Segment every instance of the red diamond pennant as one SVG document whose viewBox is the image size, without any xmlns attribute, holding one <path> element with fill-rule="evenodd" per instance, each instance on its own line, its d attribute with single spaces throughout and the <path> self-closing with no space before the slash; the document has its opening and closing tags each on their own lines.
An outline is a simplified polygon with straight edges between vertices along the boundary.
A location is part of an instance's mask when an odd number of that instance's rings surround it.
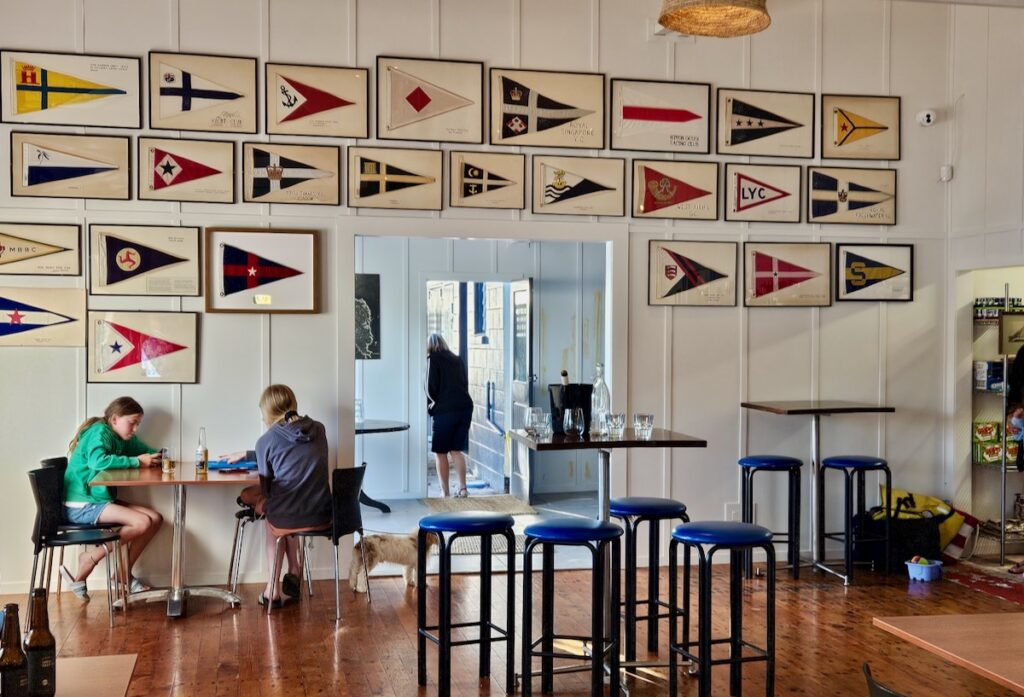
<svg viewBox="0 0 1024 697">
<path fill-rule="evenodd" d="M 406 101 L 418 112 L 422 111 L 431 101 L 431 99 L 427 93 L 420 87 L 417 87 L 406 96 Z"/>
</svg>

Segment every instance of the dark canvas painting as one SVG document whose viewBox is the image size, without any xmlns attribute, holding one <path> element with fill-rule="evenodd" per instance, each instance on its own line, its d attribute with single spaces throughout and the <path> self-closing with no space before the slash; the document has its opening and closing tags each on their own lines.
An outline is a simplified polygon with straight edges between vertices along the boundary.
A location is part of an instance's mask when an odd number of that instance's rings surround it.
<svg viewBox="0 0 1024 697">
<path fill-rule="evenodd" d="M 356 273 L 355 279 L 355 359 L 381 359 L 380 334 L 380 274 L 362 274 Z"/>
</svg>

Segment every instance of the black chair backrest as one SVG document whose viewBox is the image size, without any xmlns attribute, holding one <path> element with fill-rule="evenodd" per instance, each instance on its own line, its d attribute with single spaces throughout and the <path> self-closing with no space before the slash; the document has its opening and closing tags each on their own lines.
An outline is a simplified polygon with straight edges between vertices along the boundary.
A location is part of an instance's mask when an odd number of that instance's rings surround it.
<svg viewBox="0 0 1024 697">
<path fill-rule="evenodd" d="M 898 693 L 878 682 L 874 680 L 868 663 L 863 663 L 863 670 L 868 686 L 868 697 L 906 697 L 900 693 Z"/>
<path fill-rule="evenodd" d="M 365 469 L 364 467 L 343 469 L 334 469 L 332 476 L 333 516 L 332 525 L 332 541 L 336 546 L 341 537 L 362 530 L 361 508 L 359 500 Z"/>
<path fill-rule="evenodd" d="M 34 470 L 28 472 L 30 483 L 37 508 L 35 523 L 33 528 L 32 537 L 36 554 L 40 551 L 44 543 L 57 536 L 59 528 L 63 521 L 63 471 L 55 467 L 47 467 Z"/>
<path fill-rule="evenodd" d="M 45 458 L 40 461 L 40 467 L 45 468 L 53 467 L 66 470 L 68 464 L 68 460 L 66 456 L 61 456 L 59 457 Z"/>
</svg>

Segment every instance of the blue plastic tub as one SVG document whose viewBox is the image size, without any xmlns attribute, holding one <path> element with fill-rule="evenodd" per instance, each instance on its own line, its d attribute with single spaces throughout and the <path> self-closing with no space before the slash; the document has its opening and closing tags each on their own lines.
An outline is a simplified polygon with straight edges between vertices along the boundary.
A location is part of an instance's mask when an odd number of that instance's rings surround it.
<svg viewBox="0 0 1024 697">
<path fill-rule="evenodd" d="M 911 581 L 922 581 L 927 582 L 940 579 L 942 574 L 942 561 L 930 561 L 926 564 L 922 564 L 909 561 L 905 562 L 907 567 L 908 573 Z"/>
</svg>

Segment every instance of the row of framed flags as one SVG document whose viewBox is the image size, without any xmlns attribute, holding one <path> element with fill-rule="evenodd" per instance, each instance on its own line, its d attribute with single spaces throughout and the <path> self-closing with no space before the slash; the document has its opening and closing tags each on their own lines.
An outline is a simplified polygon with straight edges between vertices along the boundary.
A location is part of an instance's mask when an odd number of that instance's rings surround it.
<svg viewBox="0 0 1024 697">
<path fill-rule="evenodd" d="M 483 62 L 380 56 L 376 58 L 376 134 L 377 139 L 482 144 L 485 130 L 492 145 L 631 150 L 704 155 L 711 151 L 711 121 L 716 120 L 715 151 L 720 154 L 813 159 L 818 118 L 814 93 L 718 88 L 713 113 L 711 84 L 611 78 L 599 73 L 490 68 L 486 81 Z M 371 135 L 369 69 L 265 62 L 261 90 L 257 58 L 153 51 L 148 56 L 148 107 L 150 129 L 243 134 L 259 133 L 258 107 L 262 97 L 264 131 L 268 134 L 366 139 Z M 142 128 L 142 58 L 134 57 L 0 50 L 0 122 L 23 124 Z M 894 96 L 823 94 L 820 98 L 820 156 L 826 159 L 900 160 L 901 99 Z"/>
</svg>

